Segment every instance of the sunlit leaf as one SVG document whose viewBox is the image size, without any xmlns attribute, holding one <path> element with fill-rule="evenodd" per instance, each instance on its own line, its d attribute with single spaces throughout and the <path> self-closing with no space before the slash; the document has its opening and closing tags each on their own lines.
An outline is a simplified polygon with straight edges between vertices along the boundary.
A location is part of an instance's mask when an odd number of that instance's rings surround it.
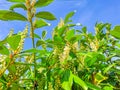
<svg viewBox="0 0 120 90">
<path fill-rule="evenodd" d="M 45 31 L 42 31 L 42 38 L 44 39 L 46 37 L 47 31 L 43 30 Z"/>
<path fill-rule="evenodd" d="M 6 1 L 13 2 L 25 2 L 25 0 L 8 0 Z"/>
<path fill-rule="evenodd" d="M 75 75 L 73 75 L 74 82 L 80 85 L 84 90 L 88 90 L 88 87 L 86 83 L 81 79 L 79 77 Z"/>
<path fill-rule="evenodd" d="M 73 12 L 68 13 L 65 18 L 64 20 L 64 24 L 65 23 L 71 22 L 71 20 L 68 20 L 75 14 L 74 10 Z"/>
<path fill-rule="evenodd" d="M 113 90 L 113 88 L 109 86 L 106 86 L 102 89 L 105 90 Z"/>
<path fill-rule="evenodd" d="M 0 44 L 0 54 L 7 55 L 9 55 L 9 49 L 8 51 L 7 47 L 3 46 L 5 45 Z"/>
<path fill-rule="evenodd" d="M 70 39 L 74 36 L 75 32 L 74 28 L 73 30 L 71 30 L 67 31 L 65 38 L 66 40 L 70 41 Z"/>
<path fill-rule="evenodd" d="M 43 7 L 48 5 L 52 3 L 54 0 L 38 0 L 35 5 L 35 7 Z"/>
<path fill-rule="evenodd" d="M 37 20 L 35 24 L 35 28 L 39 28 L 50 25 L 43 20 L 41 19 L 39 20 Z"/>
<path fill-rule="evenodd" d="M 51 13 L 46 11 L 41 11 L 43 12 L 39 12 L 35 15 L 36 17 L 48 20 L 56 20 L 55 16 Z"/>
<path fill-rule="evenodd" d="M 5 21 L 12 20 L 10 21 L 14 20 L 27 21 L 27 18 L 20 14 L 12 11 L 4 10 L 0 10 L 0 20 L 4 20 Z"/>
<path fill-rule="evenodd" d="M 45 41 L 41 40 L 38 40 L 36 44 L 37 47 L 42 45 L 45 44 Z"/>
<path fill-rule="evenodd" d="M 115 63 L 112 64 L 105 68 L 103 72 L 104 74 L 108 72 L 114 65 L 115 67 Z"/>
<path fill-rule="evenodd" d="M 42 38 L 38 35 L 39 34 L 34 33 L 34 37 L 40 39 Z"/>
<path fill-rule="evenodd" d="M 95 85 L 92 84 L 88 82 L 86 82 L 87 85 L 90 89 L 95 90 L 102 90 L 100 88 Z"/>
<path fill-rule="evenodd" d="M 14 10 L 16 8 L 21 8 L 25 10 L 27 10 L 26 6 L 25 5 L 21 3 L 16 3 L 18 4 L 13 4 L 10 8 L 10 10 Z"/>
<path fill-rule="evenodd" d="M 63 82 L 62 84 L 62 88 L 65 90 L 71 90 L 73 82 L 73 77 L 72 72 L 70 72 L 69 79 L 68 80 Z"/>
<path fill-rule="evenodd" d="M 13 50 L 16 50 L 20 42 L 21 38 L 21 36 L 19 35 L 14 35 L 12 36 L 8 38 L 7 37 L 7 41 L 10 46 Z"/>
<path fill-rule="evenodd" d="M 113 30 L 110 32 L 112 36 L 114 36 L 116 38 L 120 39 L 120 26 L 115 26 Z"/>
</svg>

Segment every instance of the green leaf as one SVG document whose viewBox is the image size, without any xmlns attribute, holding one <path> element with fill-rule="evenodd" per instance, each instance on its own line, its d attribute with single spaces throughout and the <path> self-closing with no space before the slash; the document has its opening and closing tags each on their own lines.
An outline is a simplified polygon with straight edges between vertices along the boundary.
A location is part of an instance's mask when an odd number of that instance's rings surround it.
<svg viewBox="0 0 120 90">
<path fill-rule="evenodd" d="M 102 75 L 102 74 L 98 72 L 95 76 L 96 83 L 98 84 L 103 81 L 107 79 L 108 78 Z"/>
<path fill-rule="evenodd" d="M 109 32 L 112 34 L 111 35 L 115 37 L 116 38 L 120 39 L 120 26 L 115 26 L 113 30 Z"/>
<path fill-rule="evenodd" d="M 45 26 L 49 26 L 50 25 L 43 20 L 41 19 L 39 20 L 37 20 L 35 24 L 35 28 L 40 28 Z"/>
<path fill-rule="evenodd" d="M 19 35 L 14 35 L 12 36 L 7 38 L 7 41 L 10 46 L 13 50 L 16 50 L 20 42 L 21 38 L 21 36 Z"/>
<path fill-rule="evenodd" d="M 114 62 L 113 64 L 112 64 L 105 68 L 103 72 L 104 74 L 108 72 L 112 67 L 116 65 Z"/>
<path fill-rule="evenodd" d="M 10 8 L 10 10 L 14 10 L 16 8 L 24 8 L 22 9 L 27 10 L 26 6 L 22 3 L 16 3 L 18 4 L 13 4 Z"/>
<path fill-rule="evenodd" d="M 71 30 L 67 31 L 65 38 L 66 40 L 70 41 L 70 39 L 74 36 L 75 32 L 74 28 L 73 30 Z"/>
<path fill-rule="evenodd" d="M 65 90 L 71 90 L 73 82 L 73 76 L 71 70 L 70 73 L 68 81 L 64 81 L 62 84 L 62 88 Z"/>
<path fill-rule="evenodd" d="M 33 48 L 26 50 L 21 53 L 35 53 L 39 51 L 40 50 L 34 49 L 36 48 Z"/>
<path fill-rule="evenodd" d="M 44 42 L 46 41 L 40 40 L 38 40 L 36 44 L 36 47 L 40 46 L 46 43 Z"/>
<path fill-rule="evenodd" d="M 12 11 L 4 10 L 0 10 L 0 20 L 3 20 L 5 21 L 12 20 L 10 21 L 15 20 L 27 21 L 27 18 L 20 14 Z"/>
<path fill-rule="evenodd" d="M 75 14 L 74 10 L 73 12 L 68 13 L 65 18 L 64 20 L 64 24 L 65 23 L 71 22 L 71 20 L 68 20 Z"/>
<path fill-rule="evenodd" d="M 40 39 L 42 38 L 38 35 L 39 34 L 34 33 L 34 37 Z"/>
<path fill-rule="evenodd" d="M 0 44 L 0 54 L 7 55 L 9 55 L 9 51 L 4 45 Z"/>
<path fill-rule="evenodd" d="M 74 35 L 70 40 L 70 42 L 74 43 L 81 39 L 83 37 L 80 35 Z"/>
<path fill-rule="evenodd" d="M 35 7 L 43 7 L 48 5 L 52 3 L 54 0 L 38 0 L 35 5 Z"/>
<path fill-rule="evenodd" d="M 42 38 L 44 39 L 46 37 L 47 31 L 43 30 L 45 31 L 42 31 Z"/>
<path fill-rule="evenodd" d="M 86 82 L 87 85 L 90 89 L 95 90 L 102 90 L 100 88 L 88 82 Z"/>
<path fill-rule="evenodd" d="M 58 44 L 63 44 L 63 39 L 58 35 L 54 35 L 54 37 L 53 38 L 55 43 Z"/>
<path fill-rule="evenodd" d="M 82 29 L 83 33 L 86 33 L 87 31 L 87 27 L 83 27 Z"/>
<path fill-rule="evenodd" d="M 75 75 L 73 75 L 74 82 L 80 85 L 84 90 L 88 90 L 88 87 L 84 81 L 77 76 Z"/>
<path fill-rule="evenodd" d="M 108 86 L 106 86 L 102 89 L 105 90 L 113 90 L 113 88 Z"/>
<path fill-rule="evenodd" d="M 65 70 L 62 74 L 62 82 L 67 81 L 69 80 L 70 74 L 70 70 L 66 69 L 68 70 Z"/>
<path fill-rule="evenodd" d="M 25 2 L 25 0 L 8 0 L 6 1 L 13 2 Z"/>
<path fill-rule="evenodd" d="M 16 68 L 14 64 L 11 64 L 8 68 L 9 72 L 11 73 L 15 73 L 16 72 Z"/>
<path fill-rule="evenodd" d="M 48 20 L 56 20 L 55 16 L 51 13 L 46 11 L 41 11 L 43 12 L 38 12 L 35 16 L 39 18 L 42 18 Z"/>
</svg>

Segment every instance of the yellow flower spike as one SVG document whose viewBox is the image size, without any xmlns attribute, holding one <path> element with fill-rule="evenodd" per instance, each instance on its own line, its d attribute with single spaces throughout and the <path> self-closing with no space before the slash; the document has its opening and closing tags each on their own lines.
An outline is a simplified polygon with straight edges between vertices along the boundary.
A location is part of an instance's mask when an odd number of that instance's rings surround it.
<svg viewBox="0 0 120 90">
<path fill-rule="evenodd" d="M 31 5 L 32 9 L 33 8 L 36 2 L 36 0 L 32 0 Z"/>
<path fill-rule="evenodd" d="M 58 28 L 60 28 L 64 26 L 64 21 L 61 17 L 60 22 L 58 25 Z"/>
</svg>

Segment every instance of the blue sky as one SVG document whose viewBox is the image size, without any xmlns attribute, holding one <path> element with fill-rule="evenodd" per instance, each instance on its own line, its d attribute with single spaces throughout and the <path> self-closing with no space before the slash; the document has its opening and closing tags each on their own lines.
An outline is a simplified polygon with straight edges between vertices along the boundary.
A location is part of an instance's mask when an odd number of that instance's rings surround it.
<svg viewBox="0 0 120 90">
<path fill-rule="evenodd" d="M 42 10 L 49 11 L 53 13 L 57 18 L 57 20 L 55 21 L 47 21 L 52 24 L 51 25 L 50 27 L 45 27 L 40 29 L 36 31 L 34 31 L 41 35 L 41 31 L 44 30 L 48 30 L 48 37 L 52 36 L 51 35 L 51 33 L 52 29 L 56 26 L 60 19 L 60 18 L 64 18 L 66 14 L 72 11 L 76 10 L 77 11 L 75 15 L 74 15 L 72 19 L 74 22 L 75 23 L 80 23 L 84 26 L 86 26 L 88 27 L 88 31 L 93 32 L 94 32 L 94 26 L 96 22 L 101 22 L 105 23 L 108 22 L 112 24 L 112 26 L 116 25 L 120 25 L 120 0 L 55 0 L 53 3 L 46 7 L 39 9 Z M 10 29 L 13 28 L 14 28 L 15 32 L 22 31 L 24 28 L 26 24 L 25 22 L 15 21 L 7 21 L 9 22 L 4 21 L 0 21 L 0 39 L 2 39 L 8 34 Z M 5 0 L 0 0 L 0 9 L 9 9 L 9 7 L 11 4 Z M 16 11 L 21 12 L 19 13 L 25 14 L 23 10 L 19 9 L 16 9 Z"/>
</svg>

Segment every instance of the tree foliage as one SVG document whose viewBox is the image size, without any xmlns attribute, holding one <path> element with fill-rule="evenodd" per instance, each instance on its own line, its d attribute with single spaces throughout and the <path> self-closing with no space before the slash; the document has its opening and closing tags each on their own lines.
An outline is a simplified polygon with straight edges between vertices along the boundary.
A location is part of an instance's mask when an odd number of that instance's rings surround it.
<svg viewBox="0 0 120 90">
<path fill-rule="evenodd" d="M 57 26 L 54 29 L 52 33 L 52 38 L 46 38 L 47 31 L 43 31 L 41 35 L 35 34 L 34 30 L 45 26 L 49 26 L 47 22 L 43 19 L 52 20 L 56 20 L 55 16 L 51 13 L 47 11 L 39 12 L 37 14 L 35 9 L 46 6 L 53 2 L 53 0 L 46 0 L 44 1 L 40 0 L 34 1 L 36 0 L 7 0 L 11 2 L 18 3 L 12 5 L 9 10 L 0 10 L 0 20 L 17 20 L 26 21 L 30 23 L 30 27 L 26 26 L 24 30 L 21 32 L 15 34 L 11 30 L 9 34 L 4 40 L 0 41 L 0 90 L 58 90 L 119 90 L 120 86 L 120 59 L 119 61 L 120 55 L 120 38 L 119 36 L 120 26 L 115 26 L 112 30 L 111 24 L 107 23 L 96 23 L 95 28 L 95 34 L 88 32 L 87 27 L 83 26 L 79 26 L 81 27 L 80 31 L 73 27 L 78 25 L 77 24 L 73 24 L 71 18 L 74 14 L 74 12 L 71 12 L 66 15 L 64 19 L 61 19 Z M 23 49 L 25 40 L 27 38 L 31 38 L 33 46 L 30 49 L 26 50 Z M 22 8 L 26 10 L 27 16 L 23 16 L 23 15 L 12 10 L 16 8 Z M 30 30 L 30 34 L 28 34 L 28 30 Z"/>
</svg>

